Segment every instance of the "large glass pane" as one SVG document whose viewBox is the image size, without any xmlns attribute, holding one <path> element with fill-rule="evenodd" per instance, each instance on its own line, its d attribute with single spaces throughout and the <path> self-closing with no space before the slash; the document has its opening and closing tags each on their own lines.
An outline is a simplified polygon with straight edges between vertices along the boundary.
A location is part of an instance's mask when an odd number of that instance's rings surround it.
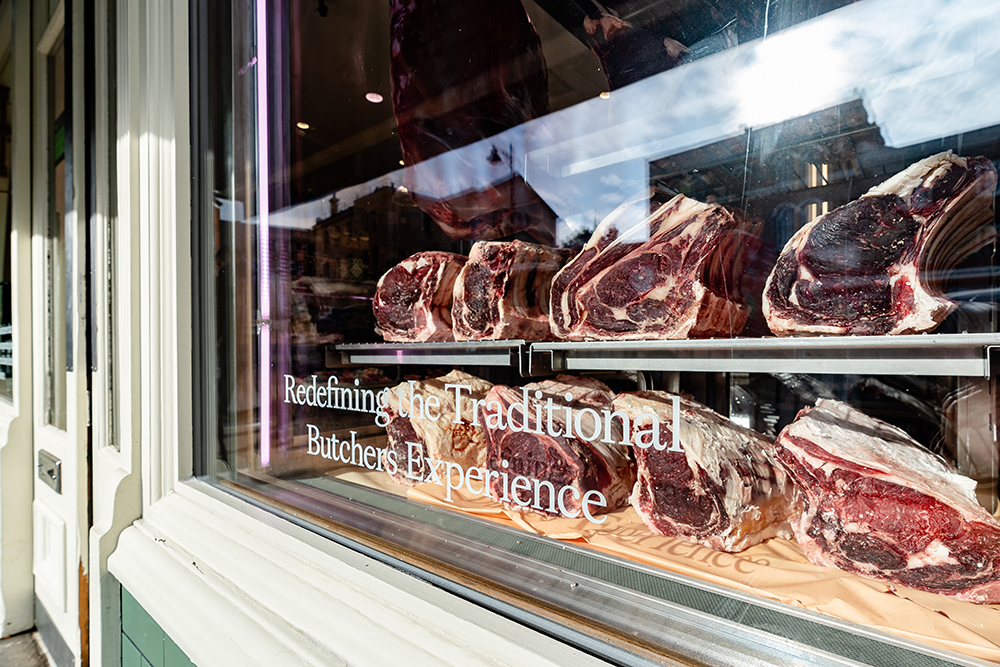
<svg viewBox="0 0 1000 667">
<path fill-rule="evenodd" d="M 206 9 L 203 24 L 219 45 L 203 71 L 200 250 L 203 359 L 210 358 L 204 451 L 214 477 L 397 559 L 544 616 L 552 609 L 571 627 L 665 654 L 729 649 L 775 663 L 806 649 L 821 663 L 826 652 L 873 664 L 939 664 L 971 657 L 1000 661 L 1000 635 L 992 621 L 1000 595 L 994 347 L 998 344 L 994 202 L 1000 146 L 997 52 L 1000 7 L 920 1 L 796 2 L 492 0 L 488 3 L 417 0 L 340 4 L 293 2 Z"/>
<path fill-rule="evenodd" d="M 47 57 L 50 124 L 49 128 L 50 162 L 48 178 L 50 204 L 45 242 L 45 346 L 45 384 L 44 393 L 46 422 L 61 429 L 66 429 L 66 381 L 67 359 L 66 236 L 65 220 L 66 208 L 66 143 L 68 123 L 65 89 L 65 52 L 62 37 Z"/>
</svg>

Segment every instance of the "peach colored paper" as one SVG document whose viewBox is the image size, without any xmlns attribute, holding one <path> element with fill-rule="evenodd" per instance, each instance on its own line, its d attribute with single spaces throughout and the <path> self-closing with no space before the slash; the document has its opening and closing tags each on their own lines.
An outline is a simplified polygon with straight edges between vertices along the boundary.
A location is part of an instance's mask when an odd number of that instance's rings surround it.
<svg viewBox="0 0 1000 667">
<path fill-rule="evenodd" d="M 977 605 L 934 594 L 866 579 L 837 569 L 814 565 L 805 559 L 797 542 L 776 538 L 733 555 L 676 538 L 654 535 L 641 521 L 632 506 L 596 517 L 605 521 L 598 525 L 581 518 L 571 519 L 509 510 L 483 496 L 473 496 L 462 490 L 452 492 L 452 502 L 445 500 L 443 487 L 427 484 L 409 488 L 407 496 L 414 500 L 475 515 L 555 539 L 582 542 L 599 551 L 719 585 L 823 613 L 953 651 L 1000 663 L 1000 605 Z"/>
<path fill-rule="evenodd" d="M 397 496 L 406 497 L 407 488 L 397 484 L 385 473 L 351 466 L 337 469 L 328 473 L 329 477 L 385 492 Z"/>
</svg>

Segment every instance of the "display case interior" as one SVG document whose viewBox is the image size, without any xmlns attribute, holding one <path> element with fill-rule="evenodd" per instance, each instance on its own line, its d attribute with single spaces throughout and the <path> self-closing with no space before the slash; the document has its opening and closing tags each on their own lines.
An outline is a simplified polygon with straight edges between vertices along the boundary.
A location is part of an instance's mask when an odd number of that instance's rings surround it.
<svg viewBox="0 0 1000 667">
<path fill-rule="evenodd" d="M 924 1 L 533 0 L 399 0 L 330 6 L 296 0 L 263 13 L 232 7 L 232 74 L 214 70 L 227 120 L 209 131 L 219 152 L 201 251 L 216 280 L 200 298 L 212 318 L 204 470 L 218 483 L 261 500 L 467 596 L 583 643 L 588 634 L 642 656 L 673 655 L 707 663 L 793 663 L 803 651 L 819 664 L 978 664 L 1000 660 L 1000 530 L 998 512 L 996 191 L 1000 146 L 1000 9 L 992 3 Z"/>
</svg>

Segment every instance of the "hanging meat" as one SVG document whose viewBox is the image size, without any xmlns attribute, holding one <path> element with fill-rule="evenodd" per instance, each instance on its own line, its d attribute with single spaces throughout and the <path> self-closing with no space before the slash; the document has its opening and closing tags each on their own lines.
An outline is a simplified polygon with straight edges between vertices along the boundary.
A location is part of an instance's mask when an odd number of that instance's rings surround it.
<svg viewBox="0 0 1000 667">
<path fill-rule="evenodd" d="M 591 50 L 597 58 L 612 91 L 677 66 L 688 49 L 679 42 L 669 38 L 661 39 L 650 32 L 610 14 L 600 14 L 595 18 L 588 17 L 584 19 L 584 27 Z"/>
<path fill-rule="evenodd" d="M 814 220 L 795 233 L 784 248 L 765 286 L 763 309 L 769 326 L 776 335 L 854 335 L 912 334 L 933 331 L 958 305 L 943 294 L 943 282 L 951 268 L 996 237 L 991 209 L 998 173 L 989 159 L 982 157 L 961 158 L 948 151 L 921 160 L 855 200 Z"/>
<path fill-rule="evenodd" d="M 521 387 L 495 385 L 479 409 L 479 419 L 486 427 L 488 472 L 490 496 L 509 508 L 551 515 L 580 516 L 586 498 L 600 496 L 599 504 L 588 504 L 588 511 L 596 514 L 612 511 L 625 504 L 635 479 L 634 467 L 628 456 L 628 448 L 620 444 L 622 434 L 620 423 L 598 418 L 612 407 L 613 392 L 603 383 L 594 379 L 566 375 Z"/>
<path fill-rule="evenodd" d="M 557 274 L 552 284 L 550 312 L 552 331 L 557 337 L 571 340 L 658 339 L 701 338 L 738 335 L 750 314 L 742 292 L 741 280 L 753 252 L 759 245 L 754 229 L 734 213 L 718 205 L 702 203 L 679 194 L 647 217 L 636 215 L 648 205 L 648 197 L 629 200 L 604 219 L 580 253 Z"/>
<path fill-rule="evenodd" d="M 614 400 L 614 409 L 628 416 L 638 471 L 631 501 L 642 520 L 653 532 L 702 544 L 722 551 L 737 552 L 770 538 L 793 536 L 787 521 L 795 500 L 794 484 L 775 459 L 773 442 L 757 432 L 740 426 L 697 402 L 662 391 L 639 391 L 619 394 Z M 652 442 L 649 412 L 655 412 L 659 425 L 659 442 Z M 679 401 L 678 415 L 679 427 L 674 425 L 674 398 Z"/>
<path fill-rule="evenodd" d="M 539 38 L 520 0 L 492 0 L 487 4 L 460 0 L 391 0 L 391 69 L 393 106 L 405 165 L 404 183 L 415 203 L 432 217 L 452 239 L 488 240 L 526 231 L 541 242 L 553 242 L 555 214 L 523 180 L 517 163 L 523 159 L 509 142 L 498 136 L 495 142 L 482 141 L 549 112 L 547 71 Z M 479 143 L 473 148 L 448 155 L 438 162 L 431 158 Z"/>
<path fill-rule="evenodd" d="M 379 279 L 373 302 L 373 311 L 377 322 L 376 332 L 389 342 L 426 342 L 454 340 L 452 329 L 452 308 L 454 283 L 467 260 L 465 256 L 447 252 L 428 251 L 417 253 L 399 263 Z"/>
<path fill-rule="evenodd" d="M 813 408 L 805 408 L 778 436 L 775 455 L 803 491 L 804 509 L 790 521 L 796 537 L 810 562 L 851 572 L 870 578 L 979 603 L 1000 603 L 1000 525 L 975 499 L 975 481 L 956 473 L 900 429 L 867 415 L 845 403 L 821 398 Z"/>
<path fill-rule="evenodd" d="M 469 259 L 455 283 L 453 313 L 455 339 L 460 340 L 507 339 L 550 339 L 548 311 L 550 286 L 553 277 L 572 256 L 574 252 L 515 240 L 510 242 L 477 242 L 471 250 Z"/>
<path fill-rule="evenodd" d="M 386 398 L 386 411 L 390 416 L 387 428 L 387 447 L 383 455 L 383 466 L 396 484 L 413 486 L 429 480 L 432 466 L 428 459 L 457 463 L 464 468 L 481 467 L 486 460 L 486 439 L 482 427 L 475 424 L 473 400 L 483 400 L 492 386 L 489 382 L 455 369 L 446 375 L 428 380 L 407 382 L 391 389 Z"/>
</svg>

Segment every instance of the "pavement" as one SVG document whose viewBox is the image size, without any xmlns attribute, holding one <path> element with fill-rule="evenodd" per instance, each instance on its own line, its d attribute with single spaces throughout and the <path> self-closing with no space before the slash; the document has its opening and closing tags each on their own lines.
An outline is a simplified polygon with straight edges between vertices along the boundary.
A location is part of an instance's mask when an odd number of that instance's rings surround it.
<svg viewBox="0 0 1000 667">
<path fill-rule="evenodd" d="M 40 649 L 33 632 L 27 632 L 0 640 L 0 667 L 49 667 L 49 663 Z"/>
</svg>

